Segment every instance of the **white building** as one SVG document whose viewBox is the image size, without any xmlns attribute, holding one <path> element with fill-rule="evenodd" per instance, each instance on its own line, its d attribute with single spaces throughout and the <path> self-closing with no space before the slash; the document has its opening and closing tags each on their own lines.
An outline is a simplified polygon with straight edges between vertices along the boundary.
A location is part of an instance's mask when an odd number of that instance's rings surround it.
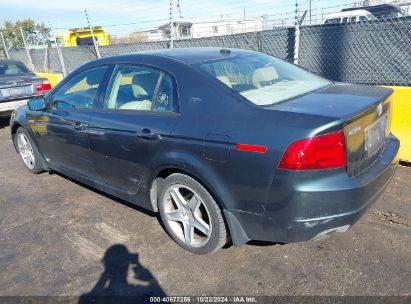
<svg viewBox="0 0 411 304">
<path fill-rule="evenodd" d="M 150 29 L 142 31 L 135 32 L 130 35 L 133 39 L 134 40 L 139 40 L 143 42 L 156 41 L 160 41 L 165 39 L 164 33 L 163 30 L 162 30 L 158 28 L 152 28 L 154 29 Z"/>
<path fill-rule="evenodd" d="M 252 18 L 248 17 L 242 18 L 206 19 L 182 19 L 174 20 L 173 27 L 173 38 L 178 39 L 200 38 L 204 37 L 217 36 L 241 33 L 260 31 L 263 30 L 264 18 L 262 17 L 256 17 Z M 164 24 L 158 28 L 163 31 L 163 36 L 168 38 L 170 25 L 168 24 Z"/>
</svg>

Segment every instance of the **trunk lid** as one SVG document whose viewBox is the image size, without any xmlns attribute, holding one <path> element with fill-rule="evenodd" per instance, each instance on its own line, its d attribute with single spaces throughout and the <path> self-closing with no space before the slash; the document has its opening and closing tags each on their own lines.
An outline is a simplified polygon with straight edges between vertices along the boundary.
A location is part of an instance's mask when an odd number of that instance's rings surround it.
<svg viewBox="0 0 411 304">
<path fill-rule="evenodd" d="M 377 87 L 353 85 L 341 84 L 336 84 L 320 90 L 279 104 L 268 107 L 277 110 L 291 112 L 310 114 L 314 116 L 321 116 L 329 118 L 340 126 L 344 132 L 347 150 L 347 173 L 351 176 L 356 176 L 368 168 L 380 156 L 383 151 L 386 137 L 390 134 L 391 114 L 392 103 L 391 99 L 392 89 Z"/>
<path fill-rule="evenodd" d="M 345 123 L 343 130 L 346 139 L 347 155 L 347 171 L 350 176 L 356 176 L 371 166 L 384 151 L 385 142 L 391 131 L 391 124 L 392 102 L 391 97 L 387 97 L 376 104 L 374 104 L 364 111 L 360 112 Z"/>
<path fill-rule="evenodd" d="M 28 73 L 18 76 L 14 76 L 0 77 L 0 101 L 12 99 L 16 99 L 25 97 L 29 97 L 33 95 L 37 95 L 37 92 L 35 91 L 36 85 L 43 83 L 43 77 L 39 77 L 32 73 Z"/>
</svg>

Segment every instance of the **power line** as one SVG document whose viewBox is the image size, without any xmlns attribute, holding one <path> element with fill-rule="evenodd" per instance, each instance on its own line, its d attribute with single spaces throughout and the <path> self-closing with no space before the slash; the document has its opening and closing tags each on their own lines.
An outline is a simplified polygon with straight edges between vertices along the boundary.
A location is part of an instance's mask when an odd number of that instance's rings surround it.
<svg viewBox="0 0 411 304">
<path fill-rule="evenodd" d="M 294 17 L 294 4 L 280 5 L 273 5 L 272 2 L 263 1 L 259 4 L 261 5 L 251 9 L 247 7 L 247 18 L 258 18 L 263 17 L 264 27 L 267 28 L 277 25 L 284 26 L 289 25 L 288 21 Z M 100 19 L 94 16 L 95 24 L 100 25 L 109 29 L 114 33 L 126 33 L 135 32 L 143 29 L 155 29 L 171 20 L 164 15 L 163 19 L 158 12 L 154 13 L 154 8 L 150 11 L 145 11 L 145 20 L 138 20 L 140 21 L 131 20 L 128 22 L 117 23 L 105 18 L 103 22 L 99 22 Z M 208 14 L 206 18 L 197 17 L 196 13 L 191 14 L 190 11 L 197 10 L 211 1 L 205 1 L 200 5 L 196 5 L 192 7 L 184 8 L 184 16 L 192 18 L 181 18 L 184 20 L 196 22 L 197 29 L 203 27 L 197 23 L 205 22 L 204 28 L 208 28 L 210 24 L 230 25 L 229 20 L 236 19 L 236 17 L 227 17 Z M 330 12 L 334 9 L 340 7 L 346 7 L 352 5 L 351 2 L 345 4 L 324 6 L 324 1 L 322 8 L 315 8 L 311 7 L 311 19 L 322 14 Z M 232 6 L 237 7 L 242 6 L 242 20 L 244 17 L 244 10 L 243 1 L 229 1 Z M 181 17 L 182 3 L 178 0 L 177 4 L 177 8 Z M 277 13 L 272 12 L 278 7 L 288 10 Z M 307 4 L 309 9 L 310 0 L 303 0 L 299 4 Z M 64 30 L 68 28 L 57 27 L 53 27 L 58 30 Z M 262 4 L 265 9 L 261 10 Z M 238 19 L 241 18 L 239 13 Z M 169 14 L 171 8 L 169 6 Z M 133 7 L 139 7 L 137 5 Z M 305 10 L 301 8 L 303 12 Z"/>
</svg>

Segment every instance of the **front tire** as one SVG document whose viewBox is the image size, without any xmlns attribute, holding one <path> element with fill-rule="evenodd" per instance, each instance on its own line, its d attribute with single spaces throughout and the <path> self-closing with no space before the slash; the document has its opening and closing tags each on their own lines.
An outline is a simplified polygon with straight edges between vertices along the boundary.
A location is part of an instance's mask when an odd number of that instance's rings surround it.
<svg viewBox="0 0 411 304">
<path fill-rule="evenodd" d="M 46 166 L 45 162 L 27 131 L 23 128 L 19 127 L 16 132 L 14 138 L 15 145 L 25 166 L 30 172 L 34 174 L 38 174 L 46 171 Z"/>
<path fill-rule="evenodd" d="M 194 179 L 184 174 L 176 173 L 166 178 L 163 182 L 158 200 L 160 216 L 167 232 L 180 246 L 189 251 L 196 254 L 208 254 L 216 251 L 226 244 L 227 240 L 227 232 L 221 210 L 209 192 L 199 183 Z"/>
</svg>

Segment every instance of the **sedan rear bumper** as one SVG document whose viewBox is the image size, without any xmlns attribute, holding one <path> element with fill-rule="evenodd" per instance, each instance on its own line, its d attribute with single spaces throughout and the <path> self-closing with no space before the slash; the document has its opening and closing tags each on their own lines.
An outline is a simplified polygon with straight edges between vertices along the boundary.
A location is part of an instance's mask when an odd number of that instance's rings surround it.
<svg viewBox="0 0 411 304">
<path fill-rule="evenodd" d="M 22 106 L 27 104 L 28 99 L 23 99 L 21 100 L 5 101 L 1 101 L 0 104 L 0 116 L 4 116 L 8 115 L 14 110 Z"/>
<path fill-rule="evenodd" d="M 281 171 L 274 180 L 272 190 L 268 200 L 264 214 L 260 215 L 234 210 L 225 211 L 226 218 L 231 232 L 234 245 L 240 245 L 250 240 L 258 240 L 284 243 L 299 242 L 313 239 L 317 240 L 336 232 L 344 232 L 356 222 L 379 197 L 393 176 L 398 164 L 398 157 L 399 141 L 394 136 L 390 136 L 387 140 L 385 151 L 375 162 L 372 166 L 354 178 L 350 178 L 344 170 L 330 170 L 322 172 L 299 172 Z"/>
</svg>

